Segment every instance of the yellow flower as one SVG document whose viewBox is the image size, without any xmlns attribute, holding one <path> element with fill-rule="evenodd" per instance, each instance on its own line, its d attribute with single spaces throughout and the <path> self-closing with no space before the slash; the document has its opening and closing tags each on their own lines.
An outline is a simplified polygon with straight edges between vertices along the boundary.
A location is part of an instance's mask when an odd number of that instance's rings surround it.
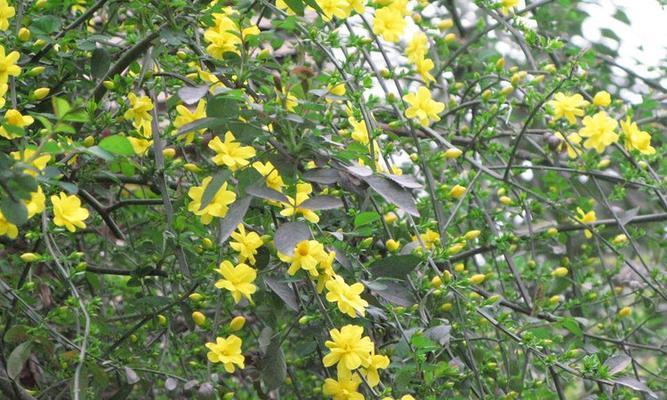
<svg viewBox="0 0 667 400">
<path fill-rule="evenodd" d="M 46 154 L 39 156 L 35 156 L 36 150 L 30 149 L 25 149 L 21 151 L 11 152 L 10 154 L 14 160 L 19 161 L 26 163 L 30 160 L 30 165 L 34 168 L 26 169 L 22 172 L 28 175 L 36 176 L 38 172 L 44 170 L 51 159 L 51 155 Z"/>
<path fill-rule="evenodd" d="M 575 219 L 579 222 L 583 224 L 591 224 L 597 221 L 596 213 L 592 210 L 588 212 L 584 212 L 581 208 L 577 208 L 578 215 Z M 589 229 L 584 231 L 585 236 L 589 239 L 593 236 Z"/>
<path fill-rule="evenodd" d="M 4 121 L 6 124 L 20 128 L 24 128 L 31 125 L 34 121 L 33 117 L 26 115 L 22 115 L 19 111 L 14 109 L 9 109 L 11 110 L 7 110 L 4 116 Z M 1 136 L 9 140 L 16 138 L 18 135 L 8 131 L 2 126 L 0 126 L 0 136 Z"/>
<path fill-rule="evenodd" d="M 18 230 L 17 226 L 9 222 L 0 210 L 0 236 L 6 236 L 11 239 L 15 239 L 18 235 Z"/>
<path fill-rule="evenodd" d="M 9 19 L 15 16 L 15 8 L 8 5 L 7 0 L 0 0 L 0 31 L 6 31 L 9 27 Z"/>
<path fill-rule="evenodd" d="M 428 42 L 428 38 L 424 32 L 418 31 L 420 32 L 415 33 L 410 41 L 407 46 L 405 51 L 407 58 L 411 61 L 416 63 L 418 60 L 423 59 L 426 55 L 429 47 Z"/>
<path fill-rule="evenodd" d="M 373 387 L 378 385 L 380 381 L 379 369 L 385 369 L 390 365 L 390 360 L 387 356 L 383 355 L 378 355 L 374 354 L 369 357 L 368 366 L 364 368 L 364 373 L 369 386 Z"/>
<path fill-rule="evenodd" d="M 330 330 L 331 340 L 325 342 L 325 346 L 330 349 L 330 353 L 326 354 L 322 360 L 325 367 L 329 367 L 338 364 L 338 371 L 341 372 L 354 370 L 362 366 L 367 366 L 369 357 L 374 351 L 373 343 L 368 336 L 363 336 L 363 327 L 354 325 L 344 325 L 341 330 L 335 329 Z"/>
<path fill-rule="evenodd" d="M 207 51 L 213 58 L 222 59 L 224 53 L 228 52 L 235 53 L 239 53 L 238 46 L 242 45 L 241 35 L 258 34 L 259 32 L 254 29 L 246 31 L 240 32 L 238 25 L 227 15 L 219 13 L 214 13 L 214 26 L 207 29 L 204 33 L 204 38 L 209 44 Z"/>
<path fill-rule="evenodd" d="M 282 189 L 285 185 L 277 169 L 273 165 L 269 160 L 264 164 L 256 160 L 252 165 L 255 170 L 262 175 L 265 179 L 266 186 L 282 193 Z"/>
<path fill-rule="evenodd" d="M 324 21 L 328 21 L 335 17 L 341 19 L 346 19 L 349 15 L 348 8 L 349 6 L 347 0 L 317 0 L 317 4 L 321 7 L 323 13 L 322 18 Z"/>
<path fill-rule="evenodd" d="M 242 329 L 245 324 L 246 320 L 246 318 L 242 316 L 236 316 L 229 322 L 229 326 L 232 331 L 238 331 Z"/>
<path fill-rule="evenodd" d="M 449 195 L 457 199 L 464 195 L 466 191 L 466 188 L 462 186 L 457 184 L 450 190 Z"/>
<path fill-rule="evenodd" d="M 410 15 L 410 11 L 408 8 L 408 0 L 389 0 L 386 8 L 389 8 L 399 12 L 402 16 L 406 16 Z"/>
<path fill-rule="evenodd" d="M 328 85 L 327 88 L 330 93 L 336 96 L 343 97 L 346 93 L 346 87 L 344 83 L 341 83 L 334 86 L 335 85 Z"/>
<path fill-rule="evenodd" d="M 428 126 L 430 121 L 436 122 L 440 120 L 439 114 L 445 109 L 445 105 L 432 99 L 431 97 L 431 93 L 428 88 L 421 86 L 416 93 L 410 93 L 402 97 L 410 106 L 405 113 L 406 117 L 415 119 L 423 126 Z"/>
<path fill-rule="evenodd" d="M 251 295 L 256 292 L 256 287 L 253 282 L 256 280 L 256 270 L 242 262 L 235 266 L 229 261 L 225 260 L 220 263 L 216 272 L 222 275 L 223 279 L 218 280 L 215 284 L 216 287 L 220 289 L 225 289 L 231 292 L 233 298 L 236 304 L 240 301 L 242 296 L 252 301 Z"/>
<path fill-rule="evenodd" d="M 294 200 L 291 196 L 286 196 L 290 202 L 284 204 L 284 209 L 279 213 L 283 216 L 288 217 L 297 214 L 302 214 L 306 220 L 312 223 L 316 223 L 319 222 L 319 216 L 312 210 L 299 207 L 299 205 L 309 199 L 309 195 L 312 191 L 312 186 L 307 183 L 300 183 L 296 185 L 297 192 Z"/>
<path fill-rule="evenodd" d="M 348 120 L 353 128 L 353 130 L 351 134 L 351 138 L 356 141 L 365 145 L 369 144 L 369 137 L 367 128 L 364 120 L 358 121 L 353 117 L 349 117 Z"/>
<path fill-rule="evenodd" d="M 284 106 L 289 112 L 294 112 L 299 103 L 297 97 L 284 87 L 281 92 L 277 92 L 278 99 L 280 104 Z"/>
<path fill-rule="evenodd" d="M 223 183 L 208 205 L 202 209 L 201 204 L 202 197 L 207 187 L 211 181 L 213 177 L 207 177 L 203 179 L 201 186 L 194 186 L 189 189 L 188 195 L 192 200 L 188 205 L 188 210 L 201 217 L 202 223 L 206 225 L 210 223 L 214 217 L 222 218 L 228 213 L 228 206 L 236 200 L 236 193 L 227 190 L 227 182 Z"/>
<path fill-rule="evenodd" d="M 235 370 L 235 365 L 244 370 L 244 357 L 241 353 L 242 340 L 238 337 L 234 335 L 231 335 L 226 338 L 216 337 L 216 343 L 206 343 L 206 347 L 210 350 L 207 354 L 208 360 L 213 363 L 223 363 L 225 370 L 229 373 L 233 373 Z"/>
<path fill-rule="evenodd" d="M 139 97 L 133 93 L 128 93 L 128 99 L 130 103 L 130 107 L 124 114 L 124 118 L 128 120 L 132 120 L 133 125 L 141 135 L 146 138 L 150 138 L 152 134 L 152 125 L 151 127 L 152 117 L 149 111 L 153 110 L 154 106 L 150 98 L 146 96 Z"/>
<path fill-rule="evenodd" d="M 231 237 L 237 241 L 230 242 L 230 246 L 239 253 L 239 260 L 242 262 L 249 261 L 251 265 L 254 265 L 256 261 L 254 255 L 257 254 L 257 249 L 263 245 L 263 242 L 259 235 L 255 232 L 250 232 L 246 234 L 245 228 L 243 224 L 239 224 L 237 228 L 238 232 L 231 233 Z"/>
<path fill-rule="evenodd" d="M 606 112 L 602 111 L 595 114 L 593 117 L 587 116 L 582 120 L 584 127 L 580 128 L 579 135 L 584 138 L 588 138 L 583 143 L 584 148 L 588 149 L 593 148 L 599 153 L 602 153 L 606 147 L 613 143 L 617 142 L 619 136 L 614 131 L 618 125 L 617 121 L 608 116 Z"/>
<path fill-rule="evenodd" d="M 206 99 L 201 99 L 198 103 L 196 109 L 192 111 L 183 105 L 178 105 L 176 108 L 178 115 L 174 121 L 174 127 L 179 128 L 185 125 L 193 122 L 207 117 L 206 110 Z M 192 131 L 185 134 L 185 143 L 188 144 L 192 142 L 196 133 Z M 199 134 L 204 134 L 205 129 L 201 129 L 195 132 Z"/>
<path fill-rule="evenodd" d="M 422 79 L 427 85 L 436 80 L 429 72 L 434 68 L 434 64 L 432 60 L 427 58 L 420 58 L 415 61 L 415 67 L 417 72 L 418 72 Z"/>
<path fill-rule="evenodd" d="M 406 394 L 408 395 L 403 395 L 400 400 L 415 400 L 415 399 L 412 395 Z"/>
<path fill-rule="evenodd" d="M 520 0 L 501 0 L 500 2 L 502 6 L 501 10 L 504 14 L 508 14 L 518 5 L 519 1 Z"/>
<path fill-rule="evenodd" d="M 342 277 L 336 275 L 325 284 L 328 291 L 326 297 L 327 301 L 333 303 L 337 303 L 339 310 L 355 319 L 357 312 L 362 316 L 365 316 L 365 310 L 368 305 L 368 303 L 359 296 L 363 292 L 364 288 L 363 284 L 358 282 L 351 285 L 346 284 Z"/>
<path fill-rule="evenodd" d="M 37 192 L 32 192 L 30 200 L 26 202 L 26 206 L 28 214 L 28 218 L 32 218 L 33 216 L 44 212 L 46 199 L 41 187 L 42 186 L 38 186 Z"/>
<path fill-rule="evenodd" d="M 581 136 L 575 132 L 567 136 L 567 140 L 560 132 L 555 132 L 554 136 L 562 140 L 563 145 L 565 148 L 570 159 L 575 159 L 581 152 L 580 146 L 578 146 L 582 140 Z"/>
<path fill-rule="evenodd" d="M 9 76 L 18 76 L 21 72 L 21 68 L 16 65 L 16 61 L 20 58 L 19 52 L 15 51 L 10 52 L 9 54 L 5 55 L 5 51 L 4 46 L 0 45 L 0 84 L 7 84 Z"/>
<path fill-rule="evenodd" d="M 631 121 L 631 117 L 627 116 L 626 121 L 621 121 L 621 125 L 624 135 L 625 143 L 625 147 L 628 151 L 637 150 L 642 154 L 649 155 L 655 154 L 656 150 L 651 145 L 651 135 L 645 131 L 641 131 L 637 124 Z"/>
<path fill-rule="evenodd" d="M 54 222 L 56 226 L 65 226 L 66 229 L 71 232 L 75 232 L 77 227 L 82 229 L 86 228 L 86 224 L 83 221 L 89 217 L 89 212 L 86 208 L 82 207 L 80 199 L 75 195 L 68 195 L 62 191 L 58 196 L 54 195 L 50 198 L 53 205 L 54 215 Z"/>
<path fill-rule="evenodd" d="M 353 10 L 354 11 L 359 14 L 364 14 L 365 10 L 366 0 L 347 0 L 346 2 L 346 6 L 345 11 L 347 16 L 351 15 Z"/>
<path fill-rule="evenodd" d="M 322 390 L 322 394 L 329 396 L 334 400 L 364 400 L 365 396 L 357 391 L 362 381 L 360 376 L 354 372 L 354 374 L 349 371 L 338 371 L 337 381 L 331 378 L 327 378 L 324 383 Z"/>
<path fill-rule="evenodd" d="M 440 244 L 440 235 L 439 233 L 434 231 L 429 228 L 425 233 L 421 234 L 420 233 L 420 238 L 426 248 L 430 250 L 431 249 L 436 245 Z"/>
<path fill-rule="evenodd" d="M 594 105 L 600 107 L 604 107 L 602 108 L 609 106 L 611 103 L 611 97 L 609 93 L 605 91 L 600 91 L 595 94 L 595 95 L 593 99 L 593 103 Z"/>
<path fill-rule="evenodd" d="M 575 125 L 576 121 L 576 117 L 580 117 L 584 115 L 584 111 L 580 107 L 588 106 L 588 102 L 584 100 L 580 94 L 575 94 L 571 96 L 566 96 L 564 93 L 560 92 L 555 94 L 554 99 L 549 102 L 553 110 L 553 114 L 555 121 L 564 118 L 570 123 Z"/>
<path fill-rule="evenodd" d="M 279 258 L 284 262 L 291 264 L 288 270 L 288 275 L 294 275 L 300 268 L 306 271 L 313 277 L 317 277 L 318 273 L 317 266 L 321 259 L 326 256 L 323 245 L 315 240 L 303 240 L 297 244 L 294 250 L 294 254 L 291 256 L 278 252 Z"/>
<path fill-rule="evenodd" d="M 398 42 L 406 27 L 407 23 L 404 17 L 400 11 L 391 7 L 384 7 L 376 11 L 373 23 L 373 33 L 382 36 L 383 39 L 389 42 Z"/>
<path fill-rule="evenodd" d="M 140 138 L 131 137 L 127 137 L 127 138 L 132 146 L 134 153 L 140 155 L 145 155 L 150 147 L 151 147 L 154 141 Z"/>
<path fill-rule="evenodd" d="M 249 164 L 248 158 L 249 159 L 255 156 L 255 149 L 250 146 L 243 146 L 238 142 L 236 141 L 235 137 L 231 131 L 227 131 L 225 135 L 225 140 L 223 143 L 218 136 L 209 142 L 208 147 L 216 152 L 216 155 L 211 160 L 217 165 L 225 165 L 232 171 L 234 171 Z"/>
<path fill-rule="evenodd" d="M 333 264 L 336 254 L 334 250 L 329 252 L 323 251 L 320 256 L 319 263 L 317 269 L 318 274 L 316 287 L 317 293 L 322 293 L 327 283 L 336 275 L 333 268 Z"/>
</svg>

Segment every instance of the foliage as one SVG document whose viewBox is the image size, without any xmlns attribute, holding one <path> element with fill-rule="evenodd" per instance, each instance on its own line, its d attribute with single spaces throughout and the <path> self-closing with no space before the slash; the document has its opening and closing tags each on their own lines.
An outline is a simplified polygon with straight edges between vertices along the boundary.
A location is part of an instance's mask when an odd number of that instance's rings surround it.
<svg viewBox="0 0 667 400">
<path fill-rule="evenodd" d="M 39 0 L 32 2 L 0 0 L 0 92 L 5 110 L 0 129 L 0 330 L 0 390 L 5 399 L 61 398 L 414 399 L 657 398 L 667 396 L 665 240 L 665 86 L 617 64 L 614 51 L 601 43 L 585 50 L 572 44 L 585 17 L 574 0 L 502 1 L 313 0 L 195 1 Z M 639 103 L 626 102 L 628 92 L 642 97 Z"/>
</svg>

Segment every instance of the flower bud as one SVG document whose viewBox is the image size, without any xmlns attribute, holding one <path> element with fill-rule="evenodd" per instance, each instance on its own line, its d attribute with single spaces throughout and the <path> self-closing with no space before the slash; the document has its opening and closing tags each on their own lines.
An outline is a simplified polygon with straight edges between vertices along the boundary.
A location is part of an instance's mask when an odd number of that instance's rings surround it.
<svg viewBox="0 0 667 400">
<path fill-rule="evenodd" d="M 167 159 L 171 159 L 175 157 L 176 151 L 174 148 L 167 148 L 163 149 L 163 156 Z"/>
<path fill-rule="evenodd" d="M 31 253 L 22 253 L 20 257 L 22 261 L 28 263 L 37 261 L 41 259 L 41 257 L 39 254 Z"/>
<path fill-rule="evenodd" d="M 548 236 L 553 237 L 557 236 L 558 234 L 558 229 L 554 227 L 550 227 L 546 232 Z"/>
<path fill-rule="evenodd" d="M 31 34 L 30 30 L 24 27 L 21 27 L 19 31 L 17 37 L 18 35 L 19 40 L 25 42 L 29 40 L 31 36 Z"/>
<path fill-rule="evenodd" d="M 457 184 L 450 190 L 449 194 L 450 196 L 458 199 L 459 198 L 465 194 L 466 190 L 466 188 L 462 186 Z"/>
<path fill-rule="evenodd" d="M 628 237 L 624 234 L 619 234 L 613 238 L 612 243 L 618 245 L 622 245 L 628 242 Z"/>
<path fill-rule="evenodd" d="M 499 200 L 502 205 L 508 206 L 513 204 L 513 200 L 510 197 L 506 196 L 500 196 Z"/>
<path fill-rule="evenodd" d="M 461 243 L 456 243 L 448 248 L 447 250 L 450 255 L 454 255 L 459 253 L 465 246 L 465 244 Z"/>
<path fill-rule="evenodd" d="M 433 288 L 439 288 L 442 284 L 442 279 L 438 276 L 436 276 L 432 278 L 430 283 Z"/>
<path fill-rule="evenodd" d="M 196 165 L 192 163 L 186 163 L 184 166 L 185 169 L 190 172 L 196 173 L 201 171 L 201 168 L 200 168 Z"/>
<path fill-rule="evenodd" d="M 447 283 L 451 282 L 452 278 L 452 274 L 449 271 L 445 270 L 442 274 L 442 280 L 446 283 Z"/>
<path fill-rule="evenodd" d="M 600 107 L 604 108 L 610 105 L 611 103 L 611 97 L 609 93 L 605 91 L 599 91 L 594 95 L 593 102 L 594 105 Z"/>
<path fill-rule="evenodd" d="M 197 326 L 202 327 L 205 325 L 206 321 L 206 316 L 202 313 L 198 311 L 194 311 L 192 314 L 192 318 L 194 322 Z"/>
<path fill-rule="evenodd" d="M 454 24 L 453 20 L 450 18 L 449 18 L 439 22 L 437 25 L 438 29 L 442 30 L 443 31 L 452 28 Z"/>
<path fill-rule="evenodd" d="M 472 230 L 465 233 L 464 238 L 467 240 L 473 240 L 480 236 L 481 232 L 480 230 Z"/>
<path fill-rule="evenodd" d="M 157 316 L 159 325 L 165 327 L 167 326 L 168 322 L 167 318 L 164 315 L 160 314 Z"/>
<path fill-rule="evenodd" d="M 552 74 L 556 72 L 557 70 L 554 64 L 548 64 L 544 66 L 543 70 L 548 73 Z"/>
<path fill-rule="evenodd" d="M 444 312 L 449 312 L 452 308 L 453 307 L 452 303 L 445 303 L 440 306 L 440 310 Z"/>
<path fill-rule="evenodd" d="M 496 69 L 503 69 L 505 65 L 505 59 L 503 58 L 501 58 L 497 60 L 495 64 Z"/>
<path fill-rule="evenodd" d="M 42 88 L 35 89 L 32 93 L 30 97 L 33 99 L 40 100 L 46 97 L 50 93 L 50 89 L 45 87 L 40 87 Z"/>
<path fill-rule="evenodd" d="M 450 33 L 446 35 L 445 36 L 444 38 L 445 42 L 449 43 L 453 42 L 457 40 L 457 35 L 454 33 Z"/>
<path fill-rule="evenodd" d="M 113 81 L 109 80 L 105 80 L 104 82 L 103 80 L 103 86 L 108 90 L 112 90 L 115 88 L 115 84 Z"/>
<path fill-rule="evenodd" d="M 483 274 L 476 274 L 472 276 L 469 279 L 471 283 L 476 285 L 482 283 L 486 278 L 487 277 Z"/>
<path fill-rule="evenodd" d="M 462 263 L 458 263 L 454 265 L 454 268 L 455 272 L 460 273 L 464 271 L 465 269 L 465 265 Z"/>
<path fill-rule="evenodd" d="M 235 332 L 241 330 L 244 326 L 246 321 L 245 317 L 241 316 L 236 316 L 230 321 L 229 326 L 231 330 Z"/>
<path fill-rule="evenodd" d="M 569 274 L 569 270 L 567 268 L 563 267 L 558 267 L 551 272 L 552 276 L 559 278 L 563 278 L 567 276 Z"/>
<path fill-rule="evenodd" d="M 618 316 L 622 318 L 624 318 L 630 316 L 632 313 L 632 308 L 627 306 L 622 308 L 618 311 Z"/>
<path fill-rule="evenodd" d="M 195 292 L 191 294 L 188 297 L 191 301 L 198 302 L 200 301 L 205 297 L 199 293 Z"/>
<path fill-rule="evenodd" d="M 38 66 L 33 68 L 26 73 L 26 76 L 31 77 L 37 76 L 45 71 L 45 67 L 41 66 Z"/>
<path fill-rule="evenodd" d="M 209 238 L 203 238 L 202 240 L 202 244 L 204 248 L 209 249 L 213 248 L 213 241 Z"/>
<path fill-rule="evenodd" d="M 558 295 L 555 295 L 549 298 L 549 303 L 553 305 L 555 305 L 559 303 L 562 299 L 562 296 Z"/>
<path fill-rule="evenodd" d="M 386 247 L 389 251 L 393 252 L 397 251 L 400 247 L 400 242 L 392 239 L 390 239 L 386 241 Z"/>
<path fill-rule="evenodd" d="M 457 148 L 451 148 L 444 152 L 444 154 L 445 158 L 450 159 L 456 159 L 460 157 L 463 153 L 462 150 L 461 150 Z"/>
<path fill-rule="evenodd" d="M 388 212 L 390 213 L 387 213 L 383 216 L 384 220 L 387 224 L 391 224 L 395 222 L 398 218 L 396 214 L 392 212 Z"/>
<path fill-rule="evenodd" d="M 604 169 L 608 167 L 610 165 L 611 161 L 610 159 L 606 158 L 604 158 L 598 162 L 597 167 L 599 169 Z"/>
<path fill-rule="evenodd" d="M 95 138 L 91 135 L 89 135 L 85 137 L 83 141 L 83 145 L 86 147 L 92 147 L 95 143 Z"/>
</svg>

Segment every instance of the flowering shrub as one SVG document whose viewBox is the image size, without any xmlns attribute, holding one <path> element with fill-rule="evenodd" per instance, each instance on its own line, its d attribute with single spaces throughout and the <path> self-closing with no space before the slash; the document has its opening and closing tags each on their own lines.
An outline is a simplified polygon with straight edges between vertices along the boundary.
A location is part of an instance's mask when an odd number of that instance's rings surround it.
<svg viewBox="0 0 667 400">
<path fill-rule="evenodd" d="M 583 50 L 571 43 L 584 17 L 574 1 L 491 1 L 324 0 L 228 1 L 0 0 L 0 103 L 4 109 L 0 129 L 0 331 L 0 390 L 4 399 L 69 398 L 374 399 L 627 399 L 667 397 L 665 238 L 665 86 L 617 64 L 602 45 Z M 639 102 L 626 101 L 628 91 L 643 99 Z"/>
</svg>

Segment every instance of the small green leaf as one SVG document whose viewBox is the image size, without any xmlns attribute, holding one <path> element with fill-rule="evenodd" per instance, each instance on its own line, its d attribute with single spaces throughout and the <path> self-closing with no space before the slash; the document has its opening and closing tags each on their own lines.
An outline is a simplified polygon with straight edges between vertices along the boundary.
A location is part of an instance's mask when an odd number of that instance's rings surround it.
<svg viewBox="0 0 667 400">
<path fill-rule="evenodd" d="M 267 348 L 262 361 L 262 378 L 269 391 L 279 388 L 285 380 L 287 374 L 287 370 L 285 357 L 280 345 L 280 335 L 276 335 L 271 341 Z"/>
<path fill-rule="evenodd" d="M 27 209 L 24 203 L 20 201 L 15 201 L 5 193 L 4 196 L 0 201 L 0 209 L 7 220 L 11 223 L 15 225 L 21 225 L 27 221 Z"/>
<path fill-rule="evenodd" d="M 92 76 L 98 79 L 104 78 L 110 66 L 111 62 L 111 56 L 108 51 L 104 48 L 99 48 L 95 49 L 92 54 L 91 61 L 91 72 Z"/>
<path fill-rule="evenodd" d="M 106 137 L 99 142 L 98 146 L 102 149 L 110 153 L 119 155 L 130 156 L 134 155 L 134 151 L 131 142 L 125 136 L 117 134 Z"/>
<path fill-rule="evenodd" d="M 578 323 L 575 319 L 571 318 L 565 318 L 560 322 L 561 326 L 578 337 L 581 338 L 583 337 L 583 332 Z"/>
<path fill-rule="evenodd" d="M 384 277 L 404 280 L 410 274 L 421 261 L 419 257 L 412 255 L 398 255 L 381 259 L 374 262 L 368 267 L 369 271 L 376 277 Z"/>
<path fill-rule="evenodd" d="M 15 379 L 20 373 L 23 368 L 23 366 L 29 357 L 31 353 L 32 342 L 28 341 L 17 346 L 11 353 L 7 361 L 7 373 L 10 379 Z"/>
<path fill-rule="evenodd" d="M 292 11 L 294 11 L 297 15 L 302 16 L 304 15 L 304 8 L 305 10 L 304 4 L 302 0 L 285 0 L 285 2 L 289 7 Z"/>
<path fill-rule="evenodd" d="M 357 214 L 354 221 L 355 228 L 370 224 L 380 219 L 380 215 L 374 211 L 368 211 Z"/>
</svg>

